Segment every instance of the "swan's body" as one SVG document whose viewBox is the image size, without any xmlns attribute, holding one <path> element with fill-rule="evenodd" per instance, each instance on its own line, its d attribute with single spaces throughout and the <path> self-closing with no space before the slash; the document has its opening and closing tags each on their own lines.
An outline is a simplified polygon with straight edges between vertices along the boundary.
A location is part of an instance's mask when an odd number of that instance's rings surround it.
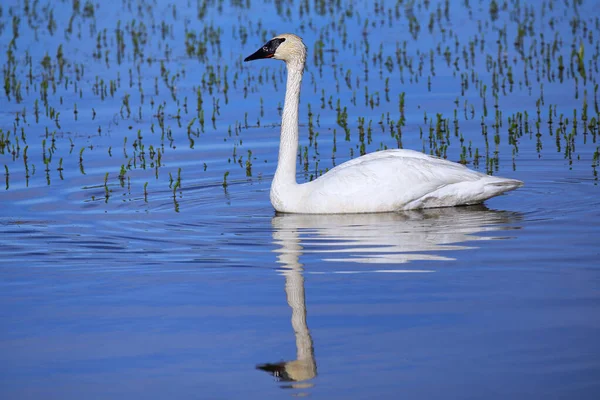
<svg viewBox="0 0 600 400">
<path fill-rule="evenodd" d="M 480 203 L 487 199 L 522 186 L 522 181 L 490 176 L 470 170 L 462 165 L 411 150 L 385 150 L 365 155 L 337 166 L 312 182 L 298 184 L 296 180 L 296 158 L 298 147 L 298 110 L 301 84 L 306 56 L 306 48 L 298 36 L 284 33 L 271 40 L 251 56 L 247 57 L 245 61 L 263 58 L 275 58 L 286 62 L 288 72 L 285 102 L 283 111 L 278 166 L 272 183 L 270 196 L 273 207 L 280 212 L 321 214 L 383 212 L 422 208 L 455 206 Z"/>
</svg>

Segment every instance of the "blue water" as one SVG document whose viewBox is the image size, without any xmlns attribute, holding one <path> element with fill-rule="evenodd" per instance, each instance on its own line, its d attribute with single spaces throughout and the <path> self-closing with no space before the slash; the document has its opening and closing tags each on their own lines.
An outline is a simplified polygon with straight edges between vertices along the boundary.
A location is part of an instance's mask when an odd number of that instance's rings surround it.
<svg viewBox="0 0 600 400">
<path fill-rule="evenodd" d="M 0 399 L 191 398 L 212 399 L 312 397 L 320 399 L 427 398 L 540 398 L 597 399 L 600 393 L 600 271 L 598 267 L 600 226 L 595 88 L 597 78 L 598 6 L 592 1 L 570 6 L 555 1 L 531 5 L 502 4 L 495 19 L 487 2 L 452 3 L 436 2 L 425 4 L 305 2 L 208 3 L 204 15 L 199 4 L 139 1 L 93 2 L 93 17 L 83 3 L 75 13 L 72 3 L 52 3 L 50 7 L 13 1 L 0 6 L 0 55 L 12 49 L 16 61 L 2 58 L 3 66 L 14 67 L 22 98 L 12 89 L 2 93 L 0 117 L 0 167 L 7 166 L 0 199 Z M 240 61 L 281 30 L 302 35 L 310 52 L 302 93 L 300 125 L 302 133 L 298 180 L 303 181 L 361 153 L 401 146 L 460 160 L 464 150 L 469 168 L 525 181 L 524 187 L 477 206 L 370 215 L 303 216 L 275 214 L 269 202 L 269 186 L 275 169 L 285 72 L 282 65 L 271 60 L 246 64 Z M 187 54 L 185 34 L 207 32 L 220 28 L 205 57 Z M 512 136 L 509 119 L 523 112 L 531 130 Z M 528 27 L 522 51 L 534 61 L 525 68 L 515 41 L 519 25 Z M 398 94 L 405 91 L 404 122 L 400 139 L 389 128 L 401 115 Z M 572 49 L 585 43 L 586 80 L 580 75 Z M 495 93 L 493 71 L 486 67 L 499 59 L 507 59 Z M 48 106 L 60 112 L 57 122 L 43 104 L 41 84 L 49 75 Z M 371 140 L 360 141 L 360 116 L 371 122 Z M 137 54 L 131 28 L 143 30 L 148 38 Z M 56 52 L 61 43 L 67 63 L 60 80 Z M 117 58 L 117 28 L 125 34 L 121 65 Z M 540 36 L 553 52 L 548 74 Z M 436 135 L 437 114 L 448 121 L 448 130 Z M 48 51 L 54 72 L 44 71 L 41 61 Z M 197 109 L 197 91 L 202 92 L 204 127 Z M 564 82 L 558 79 L 558 56 L 564 56 Z M 474 59 L 462 51 L 477 37 Z M 101 79 L 107 86 L 105 99 L 93 87 Z M 349 139 L 338 115 L 346 107 Z M 54 34 L 48 30 L 50 8 L 56 21 Z M 469 87 L 461 94 L 462 74 L 469 74 Z M 515 82 L 510 90 L 506 70 L 510 64 Z M 12 45 L 14 16 L 18 18 L 18 36 Z M 420 27 L 415 40 L 409 28 L 416 20 Z M 101 58 L 93 57 L 100 32 Z M 123 104 L 129 94 L 130 116 Z M 150 145 L 162 157 L 150 156 Z M 323 41 L 323 61 L 317 58 Z M 449 48 L 450 66 L 443 54 Z"/>
</svg>

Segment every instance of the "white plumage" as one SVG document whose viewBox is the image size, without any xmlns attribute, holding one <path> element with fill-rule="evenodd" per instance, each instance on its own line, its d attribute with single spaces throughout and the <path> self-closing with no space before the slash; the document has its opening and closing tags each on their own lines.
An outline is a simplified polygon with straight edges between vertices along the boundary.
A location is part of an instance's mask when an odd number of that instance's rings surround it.
<svg viewBox="0 0 600 400">
<path fill-rule="evenodd" d="M 275 58 L 286 62 L 288 73 L 285 100 L 282 119 L 281 136 L 278 164 L 271 188 L 271 202 L 278 212 L 323 214 L 386 212 L 422 208 L 443 207 L 481 203 L 485 200 L 523 185 L 522 181 L 490 176 L 470 170 L 462 165 L 411 150 L 385 150 L 365 155 L 337 166 L 312 182 L 298 184 L 296 180 L 296 158 L 298 147 L 298 110 L 301 84 L 306 56 L 306 47 L 298 36 L 291 34 L 284 34 L 273 38 L 245 61 L 263 58 Z"/>
</svg>

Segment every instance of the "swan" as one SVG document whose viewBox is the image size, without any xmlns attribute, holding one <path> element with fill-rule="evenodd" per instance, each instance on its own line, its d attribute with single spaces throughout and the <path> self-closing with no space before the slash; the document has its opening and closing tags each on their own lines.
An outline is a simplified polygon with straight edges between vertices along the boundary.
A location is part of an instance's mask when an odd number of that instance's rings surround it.
<svg viewBox="0 0 600 400">
<path fill-rule="evenodd" d="M 475 204 L 524 185 L 518 180 L 490 176 L 471 170 L 460 164 L 408 149 L 396 149 L 373 152 L 341 164 L 311 182 L 298 184 L 296 180 L 296 159 L 299 143 L 298 118 L 300 92 L 307 50 L 300 37 L 289 33 L 275 36 L 254 53 L 244 59 L 245 62 L 260 59 L 271 58 L 284 61 L 288 70 L 277 168 L 271 185 L 270 200 L 276 211 L 286 213 L 322 214 L 363 213 L 388 212 L 424 208 L 444 207 Z"/>
</svg>

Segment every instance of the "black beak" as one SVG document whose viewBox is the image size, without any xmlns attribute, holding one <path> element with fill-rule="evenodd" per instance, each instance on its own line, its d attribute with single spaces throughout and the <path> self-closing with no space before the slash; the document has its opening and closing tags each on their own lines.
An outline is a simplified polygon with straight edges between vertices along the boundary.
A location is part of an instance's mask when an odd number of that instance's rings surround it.
<svg viewBox="0 0 600 400">
<path fill-rule="evenodd" d="M 286 38 L 274 38 L 261 47 L 261 48 L 251 55 L 244 59 L 245 62 L 254 60 L 258 59 L 273 58 L 276 51 L 280 44 L 284 42 Z"/>
<path fill-rule="evenodd" d="M 271 54 L 267 45 L 266 45 L 257 50 L 256 52 L 249 56 L 244 59 L 244 62 L 246 62 L 259 59 L 272 58 L 274 54 L 274 50 Z"/>
<path fill-rule="evenodd" d="M 255 366 L 256 368 L 267 372 L 276 377 L 278 381 L 282 381 L 287 382 L 294 381 L 285 370 L 286 362 L 276 363 L 269 363 Z"/>
</svg>

